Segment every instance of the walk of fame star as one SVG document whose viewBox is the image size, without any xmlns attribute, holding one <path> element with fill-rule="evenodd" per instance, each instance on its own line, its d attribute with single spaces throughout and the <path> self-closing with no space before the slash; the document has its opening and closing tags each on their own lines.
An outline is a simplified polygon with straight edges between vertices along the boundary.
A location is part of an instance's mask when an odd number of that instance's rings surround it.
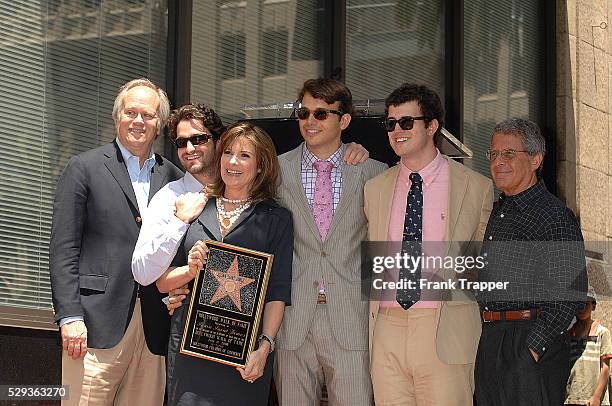
<svg viewBox="0 0 612 406">
<path fill-rule="evenodd" d="M 225 297 L 229 297 L 238 309 L 242 312 L 240 290 L 241 288 L 255 281 L 253 279 L 245 277 L 239 275 L 237 257 L 236 255 L 230 266 L 226 272 L 212 270 L 211 272 L 219 284 L 219 286 L 211 299 L 210 303 L 212 304 L 220 300 Z"/>
</svg>

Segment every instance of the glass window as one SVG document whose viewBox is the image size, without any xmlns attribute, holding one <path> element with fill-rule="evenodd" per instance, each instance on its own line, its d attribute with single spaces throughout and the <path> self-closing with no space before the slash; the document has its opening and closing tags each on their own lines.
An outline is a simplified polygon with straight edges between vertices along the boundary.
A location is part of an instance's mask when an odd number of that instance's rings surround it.
<svg viewBox="0 0 612 406">
<path fill-rule="evenodd" d="M 404 82 L 412 81 L 426 84 L 436 91 L 444 99 L 444 52 L 445 48 L 444 35 L 444 0 L 398 0 L 391 2 L 384 0 L 347 0 L 346 19 L 346 83 L 350 88 L 355 99 L 383 99 L 394 89 Z"/>
<path fill-rule="evenodd" d="M 0 324 L 37 327 L 52 327 L 48 253 L 54 192 L 57 179 L 69 159 L 74 155 L 112 140 L 116 135 L 111 115 L 114 99 L 119 87 L 128 80 L 144 76 L 163 86 L 165 82 L 166 50 L 166 2 L 116 0 L 111 2 L 55 0 L 44 2 L 0 0 L 0 92 L 3 96 L 0 101 L 0 178 Z"/>
<path fill-rule="evenodd" d="M 321 16 L 329 2 L 322 0 L 259 0 L 237 1 L 201 0 L 193 2 L 192 29 L 191 76 L 190 100 L 212 105 L 226 124 L 245 117 L 240 110 L 244 104 L 268 104 L 294 101 L 304 80 L 322 75 L 323 62 L 319 53 L 322 47 Z M 257 118 L 267 117 L 266 113 L 253 113 L 250 117 Z M 268 112 L 275 116 L 279 111 Z M 282 115 L 287 116 L 288 112 L 283 110 Z"/>
<path fill-rule="evenodd" d="M 282 75 L 287 73 L 288 57 L 288 32 L 285 28 L 278 30 L 269 30 L 264 32 L 262 38 L 263 76 L 267 76 Z"/>
<path fill-rule="evenodd" d="M 237 32 L 235 33 L 226 33 L 221 35 L 219 39 L 219 55 L 218 62 L 220 66 L 221 76 L 222 80 L 233 79 L 240 79 L 245 77 L 245 34 L 241 32 Z"/>
<path fill-rule="evenodd" d="M 543 115 L 544 100 L 542 96 L 542 65 L 545 52 L 540 26 L 542 20 L 539 2 L 527 0 L 511 0 L 504 2 L 492 2 L 485 0 L 472 0 L 464 2 L 464 112 L 463 141 L 474 153 L 474 159 L 463 161 L 469 166 L 490 177 L 488 161 L 485 156 L 495 124 L 509 117 L 522 117 L 538 122 Z"/>
</svg>

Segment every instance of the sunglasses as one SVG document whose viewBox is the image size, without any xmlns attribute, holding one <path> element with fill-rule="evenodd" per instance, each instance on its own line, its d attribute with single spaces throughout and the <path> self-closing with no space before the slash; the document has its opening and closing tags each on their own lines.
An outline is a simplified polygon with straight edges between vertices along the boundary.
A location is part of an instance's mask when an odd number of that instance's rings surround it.
<svg viewBox="0 0 612 406">
<path fill-rule="evenodd" d="M 204 133 L 199 133 L 201 134 L 196 134 L 190 137 L 184 138 L 178 138 L 174 141 L 174 145 L 178 148 L 186 148 L 188 141 L 194 146 L 207 143 L 209 139 L 211 139 L 214 137 L 212 135 Z"/>
<path fill-rule="evenodd" d="M 410 116 L 405 116 L 398 119 L 388 118 L 382 122 L 386 130 L 389 132 L 393 131 L 395 128 L 397 122 L 402 130 L 409 130 L 413 128 L 414 122 L 416 120 L 428 120 L 425 116 L 414 117 Z"/>
<path fill-rule="evenodd" d="M 317 108 L 312 113 L 315 119 L 321 121 L 326 120 L 329 114 L 332 113 L 342 117 L 343 113 L 337 110 L 327 109 L 321 108 Z M 296 110 L 297 116 L 300 120 L 307 120 L 310 116 L 311 110 L 305 107 L 301 107 Z"/>
</svg>

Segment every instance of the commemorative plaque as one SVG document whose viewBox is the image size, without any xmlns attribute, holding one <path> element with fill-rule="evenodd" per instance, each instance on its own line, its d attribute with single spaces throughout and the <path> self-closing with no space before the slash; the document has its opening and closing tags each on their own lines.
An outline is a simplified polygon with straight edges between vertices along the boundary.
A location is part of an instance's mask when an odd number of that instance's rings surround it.
<svg viewBox="0 0 612 406">
<path fill-rule="evenodd" d="M 273 255 L 214 241 L 205 241 L 209 251 L 205 268 L 196 275 L 181 344 L 180 353 L 214 361 L 233 366 L 246 366 L 247 356 L 253 351 L 257 336 L 273 259 Z"/>
</svg>

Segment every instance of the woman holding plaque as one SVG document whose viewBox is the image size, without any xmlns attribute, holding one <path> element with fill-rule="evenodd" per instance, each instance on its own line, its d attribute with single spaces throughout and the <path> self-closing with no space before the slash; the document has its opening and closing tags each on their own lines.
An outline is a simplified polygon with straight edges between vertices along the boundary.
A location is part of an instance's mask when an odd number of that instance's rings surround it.
<svg viewBox="0 0 612 406">
<path fill-rule="evenodd" d="M 196 273 L 205 266 L 208 249 L 201 240 L 215 240 L 244 248 L 274 255 L 265 297 L 265 304 L 255 347 L 244 367 L 236 367 L 179 353 L 189 306 L 182 306 L 173 313 L 168 352 L 168 405 L 267 405 L 271 386 L 274 340 L 283 318 L 285 305 L 290 305 L 291 292 L 293 237 L 293 226 L 290 212 L 280 206 L 273 200 L 279 177 L 279 166 L 272 140 L 263 130 L 248 123 L 238 123 L 228 128 L 217 143 L 216 162 L 219 171 L 214 182 L 209 186 L 210 197 L 202 213 L 189 227 L 174 262 L 186 265 L 170 269 L 156 281 L 160 291 L 169 291 L 190 282 L 190 289 Z M 224 300 L 231 306 L 230 299 L 240 308 L 250 299 L 238 283 L 230 282 L 219 294 L 221 282 L 208 285 L 204 277 L 202 288 L 214 292 L 215 300 Z M 238 264 L 234 269 L 225 271 L 238 273 Z"/>
</svg>

